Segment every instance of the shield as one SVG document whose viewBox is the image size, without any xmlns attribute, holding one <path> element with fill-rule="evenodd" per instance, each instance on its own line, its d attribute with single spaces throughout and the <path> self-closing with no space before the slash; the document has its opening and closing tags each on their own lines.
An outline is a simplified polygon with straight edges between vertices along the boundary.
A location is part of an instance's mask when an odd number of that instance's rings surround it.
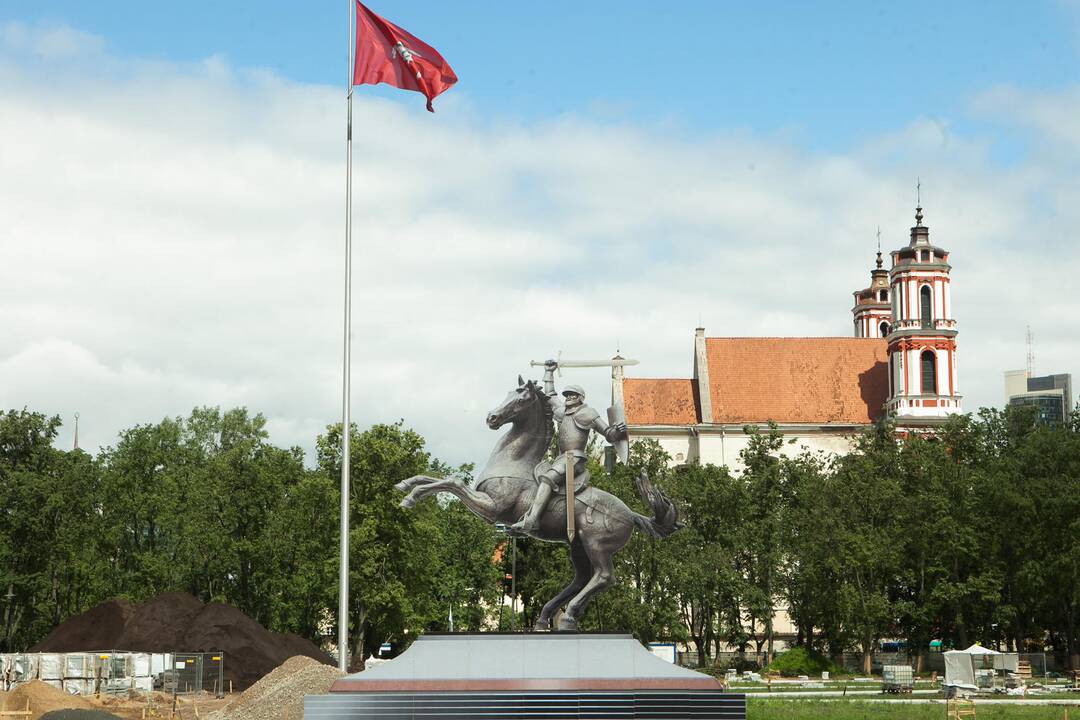
<svg viewBox="0 0 1080 720">
<path fill-rule="evenodd" d="M 620 405 L 607 408 L 607 413 L 609 425 L 613 425 L 617 423 L 625 423 L 625 417 L 623 407 Z M 617 457 L 619 461 L 625 464 L 628 460 L 628 439 L 624 438 L 614 442 L 613 445 Z"/>
</svg>

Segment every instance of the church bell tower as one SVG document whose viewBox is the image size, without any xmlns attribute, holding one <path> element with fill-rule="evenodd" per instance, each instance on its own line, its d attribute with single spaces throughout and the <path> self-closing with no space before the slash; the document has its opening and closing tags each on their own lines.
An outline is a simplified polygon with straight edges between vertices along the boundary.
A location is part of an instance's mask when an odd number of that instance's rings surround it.
<svg viewBox="0 0 1080 720">
<path fill-rule="evenodd" d="M 889 271 L 883 268 L 882 254 L 880 250 L 880 231 L 879 229 L 876 267 L 871 272 L 871 281 L 869 287 L 854 292 L 854 304 L 852 311 L 854 318 L 854 336 L 858 338 L 883 338 L 888 335 L 892 317 L 890 294 Z"/>
<path fill-rule="evenodd" d="M 928 227 L 923 224 L 923 213 L 920 205 L 916 210 L 916 225 L 911 228 L 909 245 L 891 253 L 892 266 L 888 273 L 889 293 L 891 300 L 891 320 L 887 336 L 890 380 L 887 411 L 902 424 L 932 425 L 962 411 L 957 382 L 956 342 L 956 321 L 952 317 L 949 252 L 930 243 Z"/>
</svg>

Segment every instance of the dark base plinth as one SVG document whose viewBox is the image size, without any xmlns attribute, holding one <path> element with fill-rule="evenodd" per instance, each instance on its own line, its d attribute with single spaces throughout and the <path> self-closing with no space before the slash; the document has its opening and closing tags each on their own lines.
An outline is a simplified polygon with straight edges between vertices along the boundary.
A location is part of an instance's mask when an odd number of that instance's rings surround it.
<svg viewBox="0 0 1080 720">
<path fill-rule="evenodd" d="M 305 697 L 305 720 L 421 720 L 440 718 L 532 718 L 538 720 L 632 718 L 716 720 L 745 719 L 745 695 L 724 692 L 715 678 L 670 664 L 652 655 L 628 634 L 532 634 L 444 634 L 423 636 L 397 659 L 337 681 L 327 695 Z"/>
</svg>

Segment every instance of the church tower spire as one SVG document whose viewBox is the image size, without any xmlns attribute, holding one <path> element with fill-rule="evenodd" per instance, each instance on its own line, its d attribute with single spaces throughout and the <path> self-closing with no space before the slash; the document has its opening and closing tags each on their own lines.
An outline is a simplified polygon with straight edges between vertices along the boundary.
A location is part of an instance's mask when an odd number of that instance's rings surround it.
<svg viewBox="0 0 1080 720">
<path fill-rule="evenodd" d="M 892 266 L 888 273 L 891 299 L 891 325 L 887 336 L 890 378 L 888 412 L 904 425 L 933 425 L 950 415 L 962 412 L 957 382 L 956 343 L 956 321 L 951 317 L 952 309 L 949 252 L 931 243 L 928 226 L 924 225 L 920 196 L 908 245 L 891 253 Z"/>
<path fill-rule="evenodd" d="M 882 266 L 882 254 L 880 248 L 881 231 L 879 226 L 877 233 L 877 247 L 876 266 L 871 272 L 871 281 L 868 287 L 854 292 L 854 304 L 852 311 L 854 318 L 854 336 L 865 338 L 884 338 L 888 333 L 891 320 L 890 292 L 889 288 L 888 273 Z"/>
</svg>

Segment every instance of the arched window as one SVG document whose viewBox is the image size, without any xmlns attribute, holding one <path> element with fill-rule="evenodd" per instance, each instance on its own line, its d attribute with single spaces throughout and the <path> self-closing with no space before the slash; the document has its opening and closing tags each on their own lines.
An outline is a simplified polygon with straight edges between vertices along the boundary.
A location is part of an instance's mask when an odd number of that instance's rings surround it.
<svg viewBox="0 0 1080 720">
<path fill-rule="evenodd" d="M 924 285 L 920 291 L 920 312 L 922 324 L 924 328 L 932 327 L 932 307 L 931 290 L 928 285 Z"/>
<path fill-rule="evenodd" d="M 878 294 L 878 298 L 879 302 L 888 302 L 888 290 L 879 290 Z"/>
<path fill-rule="evenodd" d="M 885 338 L 889 333 L 889 325 L 887 321 L 882 321 L 879 326 L 880 336 Z"/>
<path fill-rule="evenodd" d="M 936 371 L 936 356 L 933 350 L 924 350 L 921 354 L 921 390 L 922 394 L 937 394 Z"/>
</svg>

